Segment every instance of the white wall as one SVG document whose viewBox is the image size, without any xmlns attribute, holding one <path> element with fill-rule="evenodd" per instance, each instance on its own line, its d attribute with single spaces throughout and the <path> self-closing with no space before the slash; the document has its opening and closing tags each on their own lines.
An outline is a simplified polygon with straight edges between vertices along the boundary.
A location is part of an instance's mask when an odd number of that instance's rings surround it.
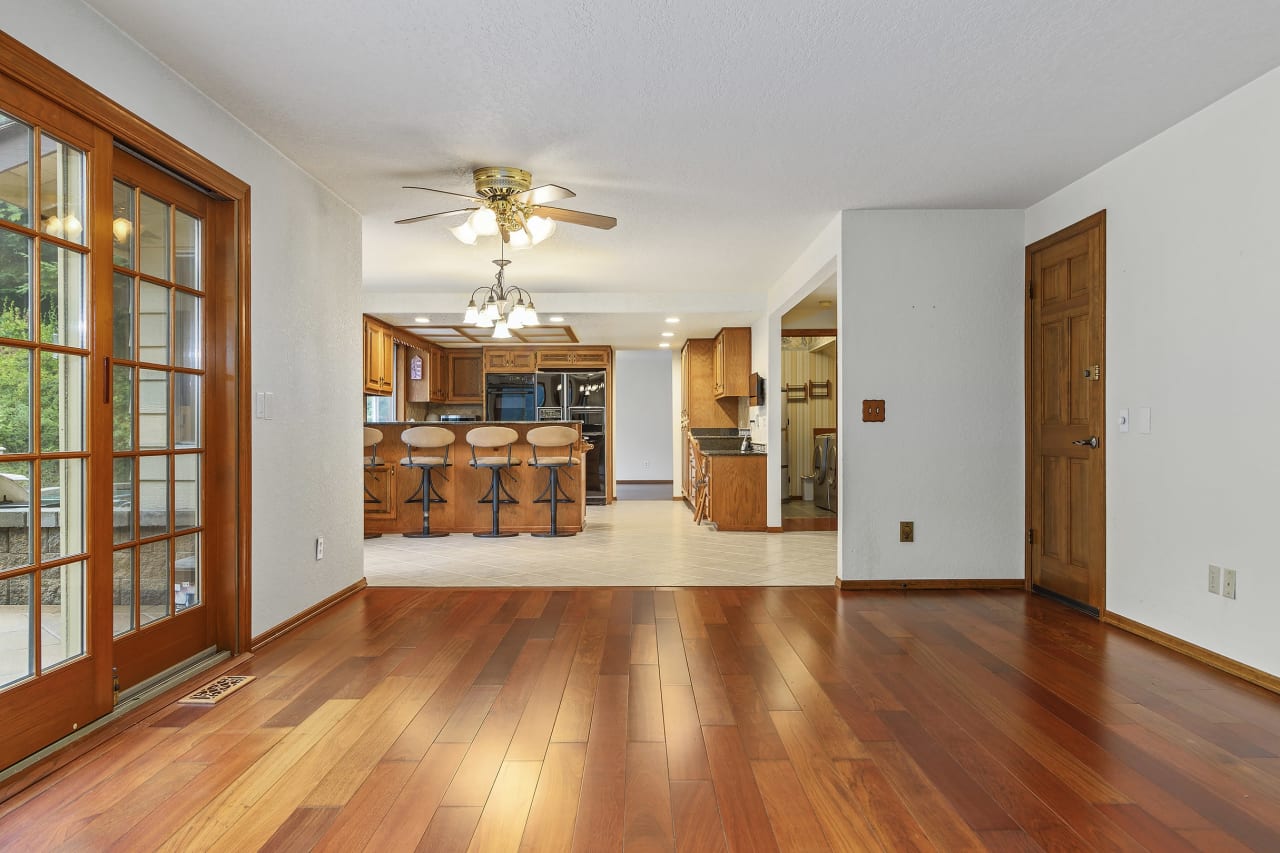
<svg viewBox="0 0 1280 853">
<path fill-rule="evenodd" d="M 845 211 L 843 218 L 839 310 L 840 484 L 841 578 L 852 579 L 1020 578 L 1024 575 L 1023 528 L 1023 252 L 1021 211 L 921 211 Z M 861 400 L 886 399 L 886 422 L 862 423 Z M 915 521 L 915 543 L 898 543 L 901 520 Z"/>
<path fill-rule="evenodd" d="M 634 350 L 619 350 L 615 354 L 614 389 L 615 396 L 614 459 L 616 480 L 664 480 L 671 476 L 674 455 L 671 426 L 673 421 L 672 356 L 667 350 L 646 351 Z"/>
<path fill-rule="evenodd" d="M 1107 210 L 1107 609 L 1274 674 L 1280 674 L 1280 625 L 1275 616 L 1280 594 L 1280 562 L 1274 546 L 1280 478 L 1280 444 L 1274 439 L 1280 418 L 1276 340 L 1280 306 L 1280 207 L 1280 72 L 1278 68 L 1027 210 L 1025 240 L 1030 243 L 1099 210 Z M 1238 600 L 1231 601 L 1206 592 L 1207 567 L 1211 563 L 1238 571 Z M 1119 433 L 1116 424 L 1120 408 L 1152 410 L 1152 433 Z"/>
<path fill-rule="evenodd" d="M 352 209 L 87 7 L 74 0 L 43 0 L 39 3 L 0 0 L 0 20 L 8 33 L 252 186 L 252 373 L 254 389 L 276 393 L 272 421 L 255 420 L 252 439 L 253 466 L 252 633 L 262 632 L 363 577 L 360 448 L 361 333 L 359 328 L 360 218 Z M 326 558 L 316 563 L 313 542 L 318 534 L 326 537 Z"/>
</svg>

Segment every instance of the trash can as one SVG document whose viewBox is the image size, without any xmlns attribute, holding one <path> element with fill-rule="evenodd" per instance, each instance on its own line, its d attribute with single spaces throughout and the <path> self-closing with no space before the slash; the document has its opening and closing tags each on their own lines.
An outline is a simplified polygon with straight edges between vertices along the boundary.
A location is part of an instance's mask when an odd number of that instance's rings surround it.
<svg viewBox="0 0 1280 853">
<path fill-rule="evenodd" d="M 814 485 L 815 475 L 802 475 L 802 500 L 812 502 L 814 499 Z"/>
</svg>

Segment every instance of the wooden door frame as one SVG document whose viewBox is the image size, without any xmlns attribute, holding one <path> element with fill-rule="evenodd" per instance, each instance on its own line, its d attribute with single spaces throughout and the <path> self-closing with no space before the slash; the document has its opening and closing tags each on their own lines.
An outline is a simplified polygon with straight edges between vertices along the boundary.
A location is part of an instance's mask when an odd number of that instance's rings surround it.
<svg viewBox="0 0 1280 853">
<path fill-rule="evenodd" d="M 1032 434 L 1033 378 L 1032 356 L 1033 308 L 1031 294 L 1033 255 L 1046 248 L 1097 227 L 1100 233 L 1097 286 L 1100 290 L 1100 323 L 1103 351 L 1098 360 L 1103 365 L 1100 392 L 1103 402 L 1101 444 L 1097 451 L 1102 469 L 1101 512 L 1103 541 L 1099 550 L 1102 562 L 1100 591 L 1099 617 L 1106 612 L 1107 571 L 1106 556 L 1106 492 L 1107 480 L 1106 450 L 1106 383 L 1109 373 L 1105 352 L 1106 336 L 1106 210 L 1104 209 L 1026 246 L 1023 288 L 1024 309 L 1024 587 L 1028 593 L 1033 591 L 1033 551 L 1035 546 L 1025 533 L 1033 529 L 1032 504 L 1033 438 Z"/>
<path fill-rule="evenodd" d="M 220 273 L 220 284 L 209 286 L 209 310 L 229 332 L 209 355 L 209 382 L 218 385 L 207 419 L 207 430 L 234 437 L 223 451 L 224 470 L 235 470 L 235 484 L 209 490 L 209 518 L 218 520 L 206 526 L 207 535 L 234 544 L 228 548 L 236 563 L 234 572 L 212 572 L 208 593 L 217 610 L 215 634 L 219 648 L 238 654 L 251 648 L 251 477 L 252 389 L 250 381 L 250 223 L 251 195 L 249 185 L 0 30 L 0 73 L 97 126 L 119 144 L 214 194 L 210 219 L 216 234 L 221 228 L 235 237 L 214 247 L 211 275 Z M 218 461 L 210 454 L 209 470 L 217 470 Z M 101 185 L 93 188 L 100 197 Z"/>
</svg>

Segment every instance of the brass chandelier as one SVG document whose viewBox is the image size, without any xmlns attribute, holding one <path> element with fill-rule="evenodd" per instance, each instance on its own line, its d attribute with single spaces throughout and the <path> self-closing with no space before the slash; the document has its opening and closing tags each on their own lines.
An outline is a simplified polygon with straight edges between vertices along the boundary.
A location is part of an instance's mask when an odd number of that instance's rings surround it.
<svg viewBox="0 0 1280 853">
<path fill-rule="evenodd" d="M 509 339 L 513 330 L 540 325 L 531 293 L 517 286 L 508 286 L 505 282 L 505 268 L 513 262 L 503 257 L 492 261 L 498 268 L 494 284 L 477 288 L 471 295 L 463 321 L 478 328 L 493 328 L 492 338 Z"/>
</svg>

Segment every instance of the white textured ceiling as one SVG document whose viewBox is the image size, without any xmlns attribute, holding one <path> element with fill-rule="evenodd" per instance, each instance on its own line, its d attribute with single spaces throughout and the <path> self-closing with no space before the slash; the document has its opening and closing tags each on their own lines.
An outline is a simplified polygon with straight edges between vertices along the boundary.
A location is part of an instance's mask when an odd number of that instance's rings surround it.
<svg viewBox="0 0 1280 853">
<path fill-rule="evenodd" d="M 509 278 L 567 313 L 598 309 L 600 294 L 628 294 L 631 311 L 690 313 L 689 294 L 764 291 L 839 209 L 898 207 L 1025 207 L 1280 63 L 1280 4 L 1270 0 L 822 0 L 750 5 L 717 0 L 675 5 L 665 0 L 427 3 L 416 0 L 199 0 L 91 0 L 97 10 L 364 213 L 365 286 L 385 312 L 432 310 L 490 279 L 495 246 L 462 246 L 437 221 L 396 227 L 391 220 L 450 207 L 447 197 L 401 190 L 408 182 L 467 192 L 476 165 L 515 165 L 579 193 L 562 206 L 617 216 L 612 232 L 565 226 L 546 244 L 516 255 Z M 612 323 L 609 343 L 651 347 L 656 331 Z"/>
</svg>

